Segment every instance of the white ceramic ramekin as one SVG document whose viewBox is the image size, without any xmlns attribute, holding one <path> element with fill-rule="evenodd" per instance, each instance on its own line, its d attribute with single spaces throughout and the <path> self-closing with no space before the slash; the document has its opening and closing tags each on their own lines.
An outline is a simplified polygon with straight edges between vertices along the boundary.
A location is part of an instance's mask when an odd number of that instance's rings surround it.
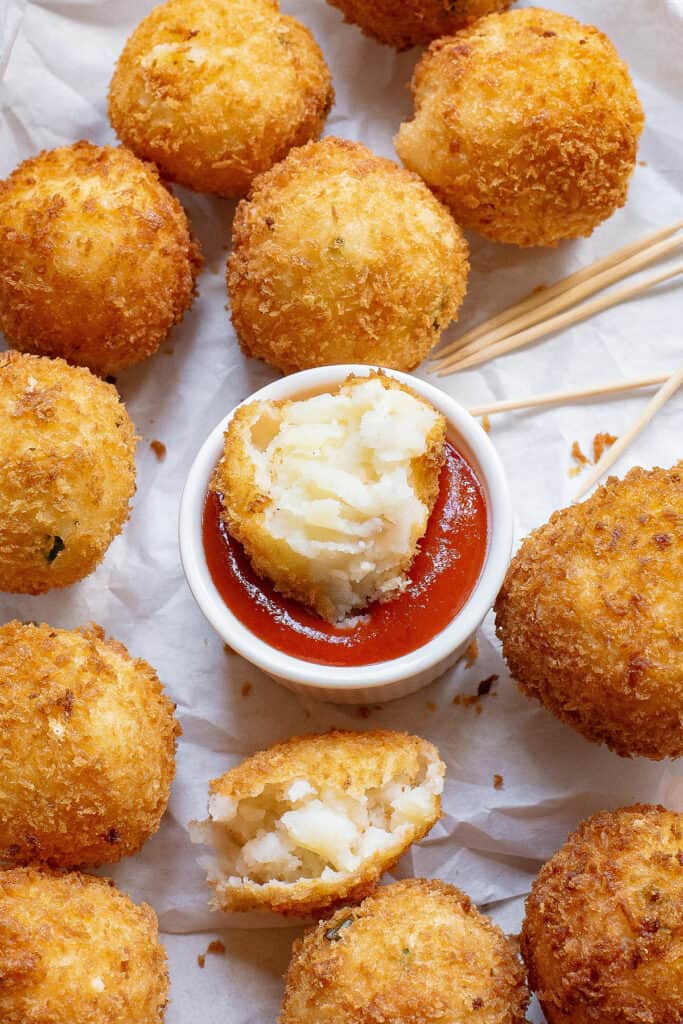
<svg viewBox="0 0 683 1024">
<path fill-rule="evenodd" d="M 442 631 L 417 650 L 389 661 L 358 667 L 331 667 L 297 659 L 265 643 L 237 619 L 224 602 L 214 584 L 206 564 L 202 538 L 202 514 L 211 475 L 223 452 L 223 436 L 234 409 L 216 426 L 202 446 L 192 466 L 181 499 L 179 522 L 180 552 L 185 575 L 199 607 L 224 641 L 244 658 L 293 691 L 336 703 L 364 703 L 396 699 L 422 688 L 449 668 L 462 654 L 495 600 L 510 558 L 513 530 L 510 498 L 502 465 L 485 431 L 467 411 L 444 392 L 412 376 L 394 371 L 382 370 L 413 388 L 447 418 L 448 436 L 473 467 L 485 491 L 489 524 L 488 549 L 480 578 L 462 609 Z M 349 374 L 366 375 L 376 367 L 346 364 L 317 368 L 290 375 L 259 390 L 244 401 L 290 399 L 327 391 L 343 382 Z"/>
</svg>

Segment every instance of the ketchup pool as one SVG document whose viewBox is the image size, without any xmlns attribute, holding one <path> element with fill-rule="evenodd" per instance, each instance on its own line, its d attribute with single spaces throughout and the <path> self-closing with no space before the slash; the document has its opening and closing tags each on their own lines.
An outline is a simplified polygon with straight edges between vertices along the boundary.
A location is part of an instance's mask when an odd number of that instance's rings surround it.
<svg viewBox="0 0 683 1024">
<path fill-rule="evenodd" d="M 210 491 L 204 505 L 202 532 L 206 563 L 213 581 L 227 607 L 252 633 L 271 646 L 297 659 L 329 666 L 361 666 L 390 660 L 418 649 L 446 627 L 466 602 L 478 580 L 485 562 L 488 540 L 488 515 L 483 489 L 474 471 L 462 454 L 447 440 L 444 463 L 441 470 L 438 496 L 411 570 L 405 591 L 389 602 L 372 604 L 347 629 L 327 622 L 299 602 L 279 595 L 269 582 L 256 574 L 242 546 L 230 536 L 221 518 L 221 498 Z"/>
</svg>

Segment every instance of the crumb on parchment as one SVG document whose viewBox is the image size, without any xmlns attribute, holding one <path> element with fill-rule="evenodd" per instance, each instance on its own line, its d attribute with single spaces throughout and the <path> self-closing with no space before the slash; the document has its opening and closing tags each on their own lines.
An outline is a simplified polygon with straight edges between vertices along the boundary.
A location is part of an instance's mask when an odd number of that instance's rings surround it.
<svg viewBox="0 0 683 1024">
<path fill-rule="evenodd" d="M 205 966 L 207 955 L 224 955 L 226 951 L 225 944 L 220 940 L 212 940 L 204 953 L 197 956 L 197 962 L 199 967 L 203 969 Z"/>
<path fill-rule="evenodd" d="M 245 682 L 241 688 L 241 696 L 244 698 L 248 697 L 252 690 L 253 686 L 252 682 Z"/>
<path fill-rule="evenodd" d="M 496 773 L 493 777 L 493 786 L 495 790 L 502 790 L 504 787 L 504 778 L 502 774 Z"/>
<path fill-rule="evenodd" d="M 150 442 L 150 447 L 159 462 L 163 461 L 166 457 L 167 451 L 166 445 L 162 442 L 155 439 Z"/>
</svg>

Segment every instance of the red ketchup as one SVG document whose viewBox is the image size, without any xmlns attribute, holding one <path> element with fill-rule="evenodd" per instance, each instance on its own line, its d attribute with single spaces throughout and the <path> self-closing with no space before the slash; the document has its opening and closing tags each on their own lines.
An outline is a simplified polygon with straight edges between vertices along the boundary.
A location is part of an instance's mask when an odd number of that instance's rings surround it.
<svg viewBox="0 0 683 1024">
<path fill-rule="evenodd" d="M 446 445 L 446 458 L 441 471 L 438 497 L 410 572 L 408 587 L 390 602 L 371 604 L 350 629 L 329 623 L 297 601 L 279 595 L 268 581 L 257 575 L 241 545 L 229 535 L 221 519 L 221 499 L 214 493 L 207 494 L 203 519 L 203 542 L 207 565 L 215 585 L 229 609 L 254 634 L 273 647 L 302 660 L 329 666 L 359 666 L 389 660 L 418 649 L 444 628 L 462 608 L 478 581 L 486 557 L 488 528 L 487 508 L 482 488 L 471 466 L 449 441 Z"/>
</svg>

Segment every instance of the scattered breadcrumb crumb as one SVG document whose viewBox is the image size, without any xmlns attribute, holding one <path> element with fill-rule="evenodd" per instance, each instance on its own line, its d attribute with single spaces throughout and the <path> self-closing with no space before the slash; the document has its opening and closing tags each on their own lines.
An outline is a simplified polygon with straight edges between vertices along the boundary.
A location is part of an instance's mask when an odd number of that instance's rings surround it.
<svg viewBox="0 0 683 1024">
<path fill-rule="evenodd" d="M 467 668 L 471 667 L 479 656 L 479 647 L 476 638 L 470 642 L 465 651 L 466 665 Z"/>
<path fill-rule="evenodd" d="M 599 432 L 594 436 L 593 443 L 593 458 L 594 464 L 597 464 L 606 450 L 612 446 L 617 440 L 616 436 L 608 432 Z"/>
<path fill-rule="evenodd" d="M 496 697 L 496 692 L 492 691 L 492 687 L 499 677 L 497 674 L 493 674 L 480 682 L 477 687 L 477 694 L 459 694 L 454 697 L 452 701 L 454 705 L 462 706 L 467 709 L 474 707 L 477 714 L 482 714 L 481 699 L 486 696 Z"/>
<path fill-rule="evenodd" d="M 371 713 L 375 711 L 379 711 L 383 710 L 382 705 L 374 705 L 370 706 L 364 705 L 360 705 L 357 709 L 356 714 L 357 712 L 358 717 L 365 719 L 369 718 Z"/>
<path fill-rule="evenodd" d="M 160 441 L 155 439 L 150 442 L 150 447 L 156 456 L 158 461 L 162 461 L 166 458 L 167 450 L 166 445 Z"/>
<path fill-rule="evenodd" d="M 647 167 L 648 165 L 647 161 L 641 160 L 639 162 L 638 160 L 638 165 L 643 167 Z"/>
<path fill-rule="evenodd" d="M 436 705 L 435 703 L 431 701 L 427 701 L 426 704 L 427 709 L 431 712 L 435 712 L 436 710 Z"/>
<path fill-rule="evenodd" d="M 248 697 L 253 688 L 251 682 L 245 682 L 241 688 L 241 694 L 244 698 Z"/>
<path fill-rule="evenodd" d="M 493 777 L 493 785 L 495 790 L 502 790 L 504 787 L 504 780 L 503 775 L 496 773 Z"/>
<path fill-rule="evenodd" d="M 481 423 L 482 427 L 487 434 L 490 433 L 491 427 L 490 419 L 487 413 L 482 416 Z"/>
<path fill-rule="evenodd" d="M 198 966 L 203 969 L 205 966 L 206 956 L 211 954 L 216 955 L 224 955 L 226 951 L 225 944 L 220 940 L 212 940 L 209 944 L 204 954 L 199 954 L 197 957 Z"/>
<path fill-rule="evenodd" d="M 571 451 L 571 457 L 575 460 L 575 465 L 569 469 L 569 473 L 570 477 L 574 477 L 580 473 L 584 466 L 589 465 L 590 461 L 586 455 L 582 451 L 578 441 L 575 440 L 572 444 Z"/>
<path fill-rule="evenodd" d="M 493 674 L 483 680 L 478 684 L 477 693 L 478 696 L 483 696 L 489 694 L 493 685 L 499 678 L 498 674 Z"/>
</svg>

